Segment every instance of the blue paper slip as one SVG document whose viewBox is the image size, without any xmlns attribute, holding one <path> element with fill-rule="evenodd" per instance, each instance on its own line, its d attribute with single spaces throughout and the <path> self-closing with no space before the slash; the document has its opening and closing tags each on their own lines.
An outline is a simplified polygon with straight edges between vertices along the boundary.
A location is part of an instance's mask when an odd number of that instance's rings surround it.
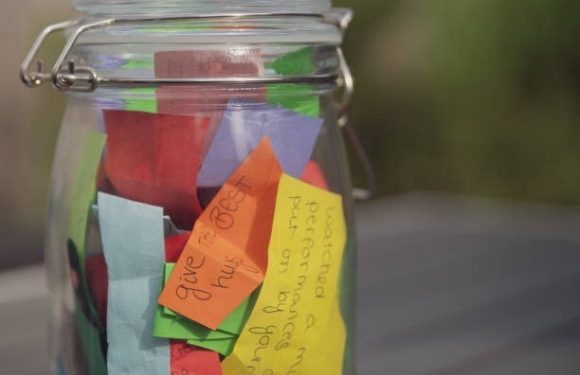
<svg viewBox="0 0 580 375">
<path fill-rule="evenodd" d="M 156 338 L 152 335 L 154 318 L 157 305 L 157 299 L 163 278 L 164 254 L 164 232 L 162 208 L 139 203 L 102 193 L 98 193 L 98 212 L 103 249 L 108 269 L 109 281 L 108 304 L 107 310 L 108 352 L 107 359 L 108 375 L 164 375 L 170 373 L 170 346 L 168 340 Z"/>
<path fill-rule="evenodd" d="M 244 102 L 230 101 L 226 110 L 221 124 L 210 147 L 198 177 L 198 186 L 203 187 L 221 186 L 256 147 L 265 135 L 269 138 L 277 157 L 285 172 L 295 177 L 300 178 L 305 167 L 310 158 L 321 128 L 323 120 L 302 115 L 282 108 L 266 105 L 248 104 Z"/>
</svg>

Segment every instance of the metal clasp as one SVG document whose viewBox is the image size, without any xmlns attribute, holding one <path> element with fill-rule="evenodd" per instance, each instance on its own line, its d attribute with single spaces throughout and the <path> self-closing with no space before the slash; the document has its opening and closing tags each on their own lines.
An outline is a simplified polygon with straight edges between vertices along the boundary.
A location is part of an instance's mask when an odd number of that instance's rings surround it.
<svg viewBox="0 0 580 375">
<path fill-rule="evenodd" d="M 29 87 L 39 87 L 44 83 L 52 79 L 52 74 L 44 72 L 44 64 L 42 60 L 36 60 L 36 71 L 31 73 L 30 68 L 45 40 L 53 33 L 59 31 L 63 31 L 68 28 L 73 27 L 79 24 L 82 20 L 78 20 L 71 20 L 51 25 L 47 27 L 39 34 L 25 58 L 21 66 L 20 73 L 20 78 L 25 85 Z"/>
<path fill-rule="evenodd" d="M 91 66 L 84 66 L 68 61 L 69 55 L 80 37 L 88 31 L 114 25 L 146 22 L 192 20 L 257 18 L 272 17 L 304 17 L 325 19 L 323 14 L 301 13 L 236 13 L 234 14 L 223 14 L 189 15 L 170 17 L 114 18 L 85 23 L 80 20 L 69 21 L 49 26 L 41 32 L 21 66 L 21 78 L 26 85 L 33 87 L 39 86 L 46 82 L 51 81 L 56 88 L 63 91 L 75 91 L 90 92 L 102 87 L 144 86 L 153 87 L 163 85 L 186 85 L 231 84 L 235 85 L 300 83 L 313 84 L 338 82 L 341 72 L 279 77 L 234 77 L 218 78 L 204 77 L 173 79 L 145 79 L 101 76 Z M 30 68 L 40 48 L 48 36 L 56 31 L 60 31 L 78 25 L 72 32 L 54 65 L 51 74 L 45 73 L 40 69 L 30 74 Z"/>
<path fill-rule="evenodd" d="M 353 188 L 353 197 L 357 200 L 366 200 L 370 199 L 376 195 L 378 190 L 378 182 L 369 156 L 354 128 L 350 119 L 350 114 L 354 89 L 354 79 L 340 45 L 337 49 L 340 65 L 340 72 L 339 85 L 344 89 L 340 107 L 338 111 L 338 126 L 342 128 L 350 142 L 354 152 L 362 167 L 366 180 L 367 188 Z M 352 10 L 344 8 L 336 8 L 324 17 L 339 27 L 344 35 L 349 25 L 353 18 L 353 14 Z"/>
</svg>

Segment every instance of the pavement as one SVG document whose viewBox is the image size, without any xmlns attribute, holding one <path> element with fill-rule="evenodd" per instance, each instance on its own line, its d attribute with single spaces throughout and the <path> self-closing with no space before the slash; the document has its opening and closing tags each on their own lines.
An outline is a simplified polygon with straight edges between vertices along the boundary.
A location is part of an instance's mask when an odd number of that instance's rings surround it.
<svg viewBox="0 0 580 375">
<path fill-rule="evenodd" d="M 367 203 L 357 208 L 359 240 L 358 281 L 358 327 L 357 345 L 359 374 L 432 375 L 469 375 L 473 374 L 506 375 L 580 374 L 580 210 L 563 207 L 539 206 L 482 200 L 465 197 L 418 194 Z M 0 374 L 48 374 L 45 284 L 42 266 L 32 266 L 0 273 L 0 327 L 3 331 L 0 346 Z"/>
</svg>

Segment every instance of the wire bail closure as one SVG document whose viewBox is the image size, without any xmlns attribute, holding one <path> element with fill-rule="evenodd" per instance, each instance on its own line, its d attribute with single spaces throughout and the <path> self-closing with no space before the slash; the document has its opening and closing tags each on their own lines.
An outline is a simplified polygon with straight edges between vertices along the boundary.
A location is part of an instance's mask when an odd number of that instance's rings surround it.
<svg viewBox="0 0 580 375">
<path fill-rule="evenodd" d="M 227 77 L 223 78 L 207 77 L 199 77 L 175 79 L 162 79 L 156 78 L 148 79 L 113 77 L 100 76 L 91 66 L 78 65 L 73 61 L 68 60 L 70 54 L 80 37 L 88 31 L 115 25 L 122 24 L 162 21 L 207 20 L 282 17 L 301 17 L 321 19 L 336 26 L 344 33 L 352 16 L 352 10 L 337 8 L 326 14 L 298 13 L 246 13 L 224 14 L 190 15 L 166 17 L 113 18 L 87 22 L 82 19 L 67 21 L 48 26 L 39 35 L 22 63 L 20 72 L 21 80 L 29 87 L 37 87 L 47 82 L 52 82 L 53 86 L 62 91 L 92 92 L 100 87 L 146 86 L 212 84 L 229 84 L 233 85 L 301 83 L 311 84 L 324 83 L 338 83 L 345 74 L 350 75 L 348 68 L 340 50 L 340 46 L 336 46 L 340 60 L 340 69 L 336 72 L 320 74 L 279 77 Z M 31 67 L 40 49 L 48 37 L 57 32 L 61 32 L 75 27 L 54 64 L 50 73 L 44 72 L 44 65 L 39 59 L 36 63 L 36 71 L 31 72 Z"/>
<path fill-rule="evenodd" d="M 354 87 L 354 80 L 340 46 L 336 46 L 337 55 L 339 60 L 339 68 L 336 72 L 320 74 L 277 77 L 227 77 L 223 78 L 203 77 L 172 79 L 149 79 L 109 77 L 102 76 L 92 67 L 78 64 L 73 60 L 67 60 L 78 39 L 85 33 L 92 30 L 120 24 L 143 22 L 193 20 L 261 18 L 276 17 L 298 17 L 317 18 L 336 26 L 344 34 L 353 17 L 353 11 L 345 8 L 334 8 L 326 14 L 302 13 L 247 13 L 192 15 L 169 17 L 112 18 L 84 23 L 83 19 L 70 20 L 50 25 L 41 31 L 21 65 L 20 76 L 23 83 L 30 88 L 39 87 L 48 82 L 60 91 L 92 92 L 101 87 L 131 87 L 138 86 L 155 87 L 165 85 L 212 85 L 299 84 L 313 84 L 334 83 L 343 89 L 341 104 L 338 110 L 338 124 L 346 133 L 351 142 L 358 157 L 366 172 L 369 189 L 354 189 L 353 196 L 357 199 L 368 199 L 375 194 L 376 184 L 369 158 L 350 124 L 348 114 L 350 109 Z M 50 73 L 44 71 L 44 63 L 40 60 L 36 60 L 36 71 L 30 71 L 39 51 L 48 37 L 57 32 L 62 32 L 75 27 L 65 44 Z"/>
</svg>

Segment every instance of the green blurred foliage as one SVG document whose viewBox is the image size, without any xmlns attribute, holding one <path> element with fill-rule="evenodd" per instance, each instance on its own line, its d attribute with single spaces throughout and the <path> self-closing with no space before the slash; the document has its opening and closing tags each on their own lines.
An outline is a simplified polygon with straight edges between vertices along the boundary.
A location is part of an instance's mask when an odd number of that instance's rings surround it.
<svg viewBox="0 0 580 375">
<path fill-rule="evenodd" d="M 537 200 L 575 204 L 580 204 L 580 70 L 580 2 L 573 0 L 449 0 L 435 1 L 423 0 L 353 1 L 339 0 L 334 5 L 352 7 L 355 11 L 355 19 L 347 37 L 345 49 L 358 81 L 353 118 L 375 164 L 383 193 L 391 194 L 414 190 L 435 190 L 511 198 L 521 200 Z"/>
</svg>

